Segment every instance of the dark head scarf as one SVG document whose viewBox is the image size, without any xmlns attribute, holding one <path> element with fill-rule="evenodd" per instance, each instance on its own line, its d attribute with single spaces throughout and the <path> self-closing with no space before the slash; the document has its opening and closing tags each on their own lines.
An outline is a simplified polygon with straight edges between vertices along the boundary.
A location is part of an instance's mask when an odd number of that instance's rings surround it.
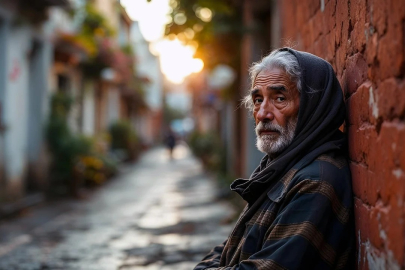
<svg viewBox="0 0 405 270">
<path fill-rule="evenodd" d="M 316 56 L 309 53 L 297 51 L 289 48 L 282 48 L 281 51 L 287 51 L 295 56 L 302 71 L 301 76 L 302 89 L 300 95 L 300 102 L 297 125 L 294 138 L 290 145 L 275 159 L 269 162 L 269 157 L 266 155 L 260 163 L 249 179 L 237 179 L 231 185 L 231 189 L 235 191 L 243 197 L 247 202 L 252 203 L 266 190 L 298 162 L 303 160 L 309 163 L 323 153 L 331 151 L 342 151 L 345 147 L 345 138 L 339 127 L 343 124 L 345 117 L 345 107 L 342 90 L 331 66 L 328 62 Z"/>
</svg>

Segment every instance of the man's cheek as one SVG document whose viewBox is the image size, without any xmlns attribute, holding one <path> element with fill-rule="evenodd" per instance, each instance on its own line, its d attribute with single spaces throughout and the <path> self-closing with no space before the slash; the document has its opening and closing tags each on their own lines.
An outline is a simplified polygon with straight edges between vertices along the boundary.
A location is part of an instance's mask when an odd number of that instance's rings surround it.
<svg viewBox="0 0 405 270">
<path fill-rule="evenodd" d="M 257 114 L 255 113 L 254 112 L 253 117 L 255 121 L 255 126 L 259 125 L 258 124 L 258 121 L 256 117 Z"/>
</svg>

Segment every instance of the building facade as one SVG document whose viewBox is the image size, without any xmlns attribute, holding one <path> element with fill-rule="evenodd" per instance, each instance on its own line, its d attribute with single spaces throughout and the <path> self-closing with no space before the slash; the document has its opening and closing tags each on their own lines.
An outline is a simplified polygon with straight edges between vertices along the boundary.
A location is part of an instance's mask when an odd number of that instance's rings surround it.
<svg viewBox="0 0 405 270">
<path fill-rule="evenodd" d="M 50 176 L 51 153 L 47 140 L 47 128 L 51 115 L 51 100 L 58 93 L 68 96 L 73 100 L 67 118 L 69 132 L 72 136 L 103 137 L 113 123 L 120 121 L 131 121 L 143 118 L 132 126 L 142 131 L 152 129 L 154 120 L 150 115 L 138 88 L 141 81 L 138 74 L 134 72 L 136 65 L 133 44 L 131 28 L 133 23 L 117 0 L 92 1 L 70 0 L 34 1 L 30 4 L 26 1 L 10 1 L 1 2 L 0 9 L 0 217 L 15 206 L 28 204 L 24 201 L 39 201 L 50 187 Z M 83 26 L 86 22 L 86 12 L 93 14 L 104 31 L 84 32 Z M 155 65 L 157 60 L 153 57 L 144 61 L 143 65 Z M 153 83 L 154 92 L 159 92 L 159 79 Z M 154 102 L 154 110 L 159 110 L 160 102 Z M 97 70 L 89 74 L 89 63 L 93 65 L 90 71 Z M 78 12 L 70 14 L 74 7 Z"/>
<path fill-rule="evenodd" d="M 53 56 L 53 45 L 51 40 L 52 36 L 44 22 L 46 10 L 50 7 L 49 3 L 40 3 L 36 6 L 38 13 L 30 17 L 24 15 L 24 8 L 34 8 L 29 5 L 22 7 L 23 3 L 16 1 L 3 1 L 0 7 L 0 56 L 0 87 L 1 121 L 3 128 L 0 138 L 1 152 L 0 150 L 1 183 L 2 187 L 0 197 L 3 202 L 14 201 L 23 197 L 31 190 L 41 189 L 45 185 L 41 181 L 41 171 L 36 169 L 45 166 L 43 126 L 46 120 L 47 106 L 47 98 L 50 87 L 49 80 L 49 72 Z M 54 1 L 54 5 L 65 5 L 65 1 Z"/>
</svg>

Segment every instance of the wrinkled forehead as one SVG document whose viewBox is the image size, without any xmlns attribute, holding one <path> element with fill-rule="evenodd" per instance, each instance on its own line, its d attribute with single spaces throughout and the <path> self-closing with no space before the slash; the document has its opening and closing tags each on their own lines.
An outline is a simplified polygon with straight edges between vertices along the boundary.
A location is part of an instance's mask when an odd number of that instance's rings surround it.
<svg viewBox="0 0 405 270">
<path fill-rule="evenodd" d="M 255 78 L 252 84 L 253 89 L 262 87 L 266 87 L 270 85 L 278 85 L 283 86 L 287 89 L 293 89 L 297 90 L 296 87 L 295 83 L 291 80 L 290 76 L 282 69 L 278 68 L 272 68 L 268 70 L 264 70 L 258 73 L 258 74 Z"/>
</svg>

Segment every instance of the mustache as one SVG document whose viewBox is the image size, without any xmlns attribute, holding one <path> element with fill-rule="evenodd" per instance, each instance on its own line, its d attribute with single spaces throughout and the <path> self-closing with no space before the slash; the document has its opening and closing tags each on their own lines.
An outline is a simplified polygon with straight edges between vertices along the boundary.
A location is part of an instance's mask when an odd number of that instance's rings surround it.
<svg viewBox="0 0 405 270">
<path fill-rule="evenodd" d="M 259 122 L 257 126 L 256 124 L 255 131 L 257 136 L 259 136 L 262 131 L 275 131 L 281 133 L 283 133 L 284 129 L 283 127 L 277 124 L 270 122 Z"/>
</svg>

